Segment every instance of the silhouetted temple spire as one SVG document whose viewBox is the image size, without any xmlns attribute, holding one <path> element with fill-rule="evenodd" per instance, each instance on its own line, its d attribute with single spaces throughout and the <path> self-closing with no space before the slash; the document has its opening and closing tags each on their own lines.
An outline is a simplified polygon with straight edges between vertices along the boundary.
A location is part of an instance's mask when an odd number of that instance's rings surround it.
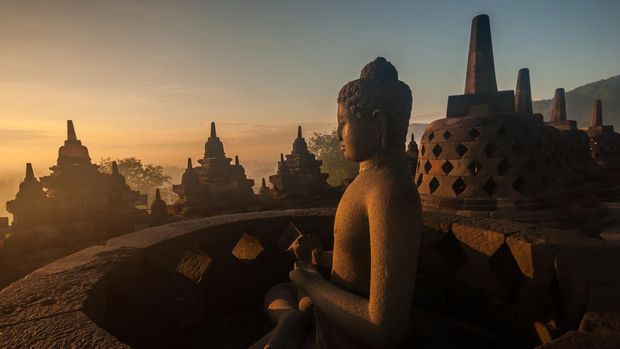
<svg viewBox="0 0 620 349">
<path fill-rule="evenodd" d="M 493 92 L 497 92 L 497 86 L 494 65 L 489 15 L 483 14 L 473 18 L 472 22 L 468 60 L 466 77 L 465 94 L 469 94 Z"/>
<path fill-rule="evenodd" d="M 71 120 L 67 120 L 67 140 L 70 141 L 77 141 L 77 138 L 73 123 L 73 121 Z"/>
<path fill-rule="evenodd" d="M 210 136 L 205 144 L 205 152 L 204 159 L 212 158 L 216 158 L 225 159 L 225 155 L 223 145 L 219 138 L 217 136 L 215 124 L 216 123 L 212 122 L 211 127 Z"/>
<path fill-rule="evenodd" d="M 25 180 L 36 180 L 36 177 L 35 179 L 33 168 L 31 163 L 27 163 L 26 165 L 26 169 Z"/>
<path fill-rule="evenodd" d="M 265 178 L 262 178 L 261 188 L 266 188 L 267 186 L 266 187 L 266 182 Z"/>
<path fill-rule="evenodd" d="M 19 185 L 19 189 L 14 199 L 7 202 L 6 205 L 7 211 L 13 214 L 13 226 L 24 226 L 31 225 L 43 222 L 50 217 L 48 215 L 49 202 L 40 182 L 35 178 L 33 168 L 31 163 L 26 163 L 25 179 Z"/>
<path fill-rule="evenodd" d="M 307 146 L 307 144 L 305 140 L 302 136 L 302 130 L 301 126 L 298 126 L 297 134 L 297 138 L 294 140 L 293 145 L 293 149 L 292 154 L 304 154 L 309 152 Z"/>
<path fill-rule="evenodd" d="M 280 162 L 284 163 L 284 156 L 282 152 L 280 155 Z"/>
<path fill-rule="evenodd" d="M 552 102 L 551 121 L 556 122 L 563 121 L 567 121 L 566 108 L 565 95 L 565 91 L 562 87 L 555 90 L 554 98 Z"/>
<path fill-rule="evenodd" d="M 151 204 L 151 223 L 154 224 L 161 223 L 159 222 L 169 216 L 167 204 L 161 199 L 161 193 L 159 188 L 157 188 L 155 194 L 155 200 Z"/>
<path fill-rule="evenodd" d="M 199 214 L 212 214 L 223 209 L 232 209 L 236 210 L 252 203 L 257 198 L 252 189 L 255 181 L 246 177 L 244 168 L 240 165 L 238 156 L 234 156 L 234 163 L 230 163 L 232 159 L 226 157 L 223 144 L 217 134 L 215 122 L 211 122 L 210 129 L 210 134 L 204 146 L 204 157 L 198 160 L 199 166 L 193 167 L 191 158 L 187 158 L 187 167 L 183 174 L 180 184 L 173 185 L 173 191 L 180 197 L 174 205 L 174 212 L 187 216 L 191 216 Z"/>
<path fill-rule="evenodd" d="M 118 167 L 116 161 L 113 161 L 112 164 L 112 173 L 113 175 L 117 175 L 119 174 Z"/>
<path fill-rule="evenodd" d="M 215 138 L 217 137 L 216 131 L 215 122 L 211 122 L 211 126 L 210 137 Z"/>
<path fill-rule="evenodd" d="M 533 112 L 531 93 L 531 88 L 529 70 L 530 69 L 524 68 L 519 70 L 516 88 L 515 102 L 516 108 L 516 112 L 532 114 Z"/>
<path fill-rule="evenodd" d="M 592 127 L 603 126 L 602 111 L 602 101 L 600 100 L 595 100 L 593 103 L 592 108 L 590 126 Z"/>
<path fill-rule="evenodd" d="M 62 165 L 90 164 L 90 159 L 87 147 L 83 146 L 79 139 L 78 141 L 72 119 L 67 121 L 67 139 L 64 141 L 64 145 L 59 148 L 57 164 Z"/>
</svg>

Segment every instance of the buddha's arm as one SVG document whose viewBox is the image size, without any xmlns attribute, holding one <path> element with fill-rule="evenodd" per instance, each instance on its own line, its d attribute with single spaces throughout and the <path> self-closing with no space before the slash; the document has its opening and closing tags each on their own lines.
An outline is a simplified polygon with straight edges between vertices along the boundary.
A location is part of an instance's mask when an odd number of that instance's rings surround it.
<svg viewBox="0 0 620 349">
<path fill-rule="evenodd" d="M 351 336 L 376 347 L 396 346 L 406 336 L 410 326 L 409 317 L 413 292 L 419 244 L 420 209 L 418 201 L 396 191 L 378 193 L 379 197 L 369 197 L 367 208 L 369 221 L 371 248 L 371 270 L 370 295 L 368 299 L 346 291 L 319 277 L 301 272 L 302 276 L 291 275 L 294 282 L 308 293 L 318 309 Z"/>
</svg>

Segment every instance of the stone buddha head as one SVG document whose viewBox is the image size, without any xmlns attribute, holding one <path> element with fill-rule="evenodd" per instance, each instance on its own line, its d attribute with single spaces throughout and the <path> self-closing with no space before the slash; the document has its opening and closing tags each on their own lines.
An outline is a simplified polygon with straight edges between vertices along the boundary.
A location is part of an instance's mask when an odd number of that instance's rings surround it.
<svg viewBox="0 0 620 349">
<path fill-rule="evenodd" d="M 342 151 L 346 159 L 360 162 L 371 158 L 379 153 L 386 154 L 403 152 L 405 144 L 412 104 L 412 93 L 408 85 L 398 79 L 398 73 L 394 66 L 383 57 L 378 57 L 363 68 L 359 79 L 347 83 L 340 91 L 338 97 L 338 134 Z"/>
</svg>

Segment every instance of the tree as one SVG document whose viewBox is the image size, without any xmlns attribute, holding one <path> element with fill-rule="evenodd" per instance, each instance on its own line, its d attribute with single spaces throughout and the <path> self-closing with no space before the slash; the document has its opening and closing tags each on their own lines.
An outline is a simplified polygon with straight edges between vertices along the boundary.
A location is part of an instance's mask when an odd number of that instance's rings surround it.
<svg viewBox="0 0 620 349">
<path fill-rule="evenodd" d="M 335 129 L 329 134 L 316 133 L 309 139 L 308 146 L 311 152 L 315 153 L 318 159 L 323 161 L 322 170 L 329 174 L 328 183 L 333 186 L 337 186 L 342 184 L 344 180 L 356 178 L 359 170 L 359 164 L 345 159 L 340 147 L 340 144 L 337 133 Z"/>
<path fill-rule="evenodd" d="M 131 189 L 136 190 L 143 194 L 147 194 L 149 199 L 149 204 L 154 198 L 155 188 L 161 188 L 162 199 L 170 204 L 174 199 L 175 194 L 171 191 L 170 182 L 171 177 L 165 174 L 162 165 L 144 164 L 138 159 L 134 157 L 115 159 L 120 174 L 124 176 L 128 185 Z M 110 174 L 112 171 L 112 158 L 104 158 L 98 164 L 101 172 Z"/>
</svg>

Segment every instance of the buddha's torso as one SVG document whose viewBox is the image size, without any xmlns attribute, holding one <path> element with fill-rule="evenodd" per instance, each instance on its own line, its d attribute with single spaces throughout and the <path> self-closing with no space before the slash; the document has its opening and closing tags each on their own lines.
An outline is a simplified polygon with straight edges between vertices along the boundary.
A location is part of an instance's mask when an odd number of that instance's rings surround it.
<svg viewBox="0 0 620 349">
<path fill-rule="evenodd" d="M 368 218 L 365 199 L 368 186 L 372 180 L 373 174 L 368 171 L 359 174 L 346 190 L 340 201 L 335 215 L 334 236 L 333 261 L 331 282 L 344 289 L 364 297 L 368 297 L 370 281 L 370 243 Z"/>
</svg>

